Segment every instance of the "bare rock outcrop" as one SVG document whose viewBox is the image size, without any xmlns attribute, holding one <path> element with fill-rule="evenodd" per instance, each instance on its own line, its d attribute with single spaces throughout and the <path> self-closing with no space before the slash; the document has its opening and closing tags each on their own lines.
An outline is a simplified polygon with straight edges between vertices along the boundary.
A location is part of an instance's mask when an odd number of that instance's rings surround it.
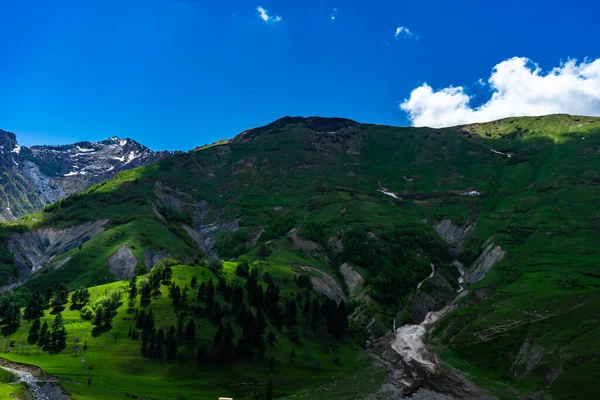
<svg viewBox="0 0 600 400">
<path fill-rule="evenodd" d="M 482 253 L 465 273 L 464 282 L 468 284 L 474 283 L 483 279 L 489 270 L 502 260 L 505 255 L 505 251 L 499 246 L 496 246 L 492 243 L 486 247 Z"/>
<path fill-rule="evenodd" d="M 328 241 L 328 245 L 335 254 L 338 254 L 344 251 L 344 247 L 342 239 L 342 233 L 341 231 L 336 234 L 336 235 L 329 238 Z"/>
<path fill-rule="evenodd" d="M 23 233 L 13 235 L 9 238 L 7 247 L 14 257 L 15 263 L 19 270 L 20 279 L 23 280 L 39 270 L 50 262 L 57 256 L 85 243 L 97 235 L 104 231 L 104 226 L 109 220 L 101 220 L 63 229 L 49 228 L 42 228 Z"/>
<path fill-rule="evenodd" d="M 469 234 L 476 225 L 467 222 L 465 225 L 460 226 L 454 223 L 450 220 L 446 219 L 441 221 L 433 227 L 438 234 L 448 245 L 452 254 L 458 254 L 462 244 Z"/>
<path fill-rule="evenodd" d="M 148 269 L 152 269 L 155 264 L 165 259 L 170 257 L 170 252 L 165 249 L 160 250 L 158 249 L 154 249 L 144 252 L 144 264 Z"/>
<path fill-rule="evenodd" d="M 360 294 L 364 287 L 364 279 L 349 263 L 345 263 L 340 266 L 340 270 L 348 288 L 350 298 L 351 297 L 355 297 Z"/>
<path fill-rule="evenodd" d="M 247 157 L 235 163 L 233 167 L 233 173 L 236 174 L 245 172 L 249 172 L 255 169 L 255 168 L 257 161 L 257 157 Z"/>
<path fill-rule="evenodd" d="M 298 273 L 302 271 L 307 272 L 311 279 L 314 288 L 317 292 L 334 300 L 338 303 L 346 300 L 346 297 L 341 286 L 337 280 L 329 274 L 313 267 L 301 265 L 294 266 L 299 270 Z"/>
<path fill-rule="evenodd" d="M 189 203 L 180 199 L 181 196 L 175 196 L 172 189 L 164 186 L 158 181 L 155 184 L 154 192 L 156 196 L 160 201 L 163 204 L 169 208 L 180 212 L 184 210 L 185 207 L 189 206 Z"/>
<path fill-rule="evenodd" d="M 110 271 L 114 277 L 120 280 L 124 280 L 131 279 L 134 274 L 135 268 L 138 262 L 137 258 L 128 245 L 123 245 L 108 259 L 108 266 Z"/>
<path fill-rule="evenodd" d="M 327 254 L 323 248 L 317 243 L 308 239 L 302 237 L 298 234 L 297 229 L 293 228 L 288 234 L 288 236 L 291 240 L 293 245 L 296 249 L 309 255 L 315 258 L 323 260 L 328 260 Z"/>
<path fill-rule="evenodd" d="M 527 376 L 540 361 L 541 361 L 545 354 L 544 349 L 532 340 L 526 340 L 521 347 L 511 366 L 511 370 L 515 377 L 522 377 Z"/>
<path fill-rule="evenodd" d="M 238 230 L 241 218 L 231 221 L 222 221 L 220 212 L 211 208 L 211 206 L 208 202 L 203 200 L 199 201 L 194 200 L 192 196 L 175 188 L 167 186 L 157 181 L 155 184 L 154 193 L 158 200 L 156 206 L 155 214 L 159 220 L 165 220 L 165 216 L 160 213 L 159 206 L 164 206 L 175 211 L 188 213 L 191 217 L 189 222 L 180 224 L 180 225 L 188 234 L 204 253 L 207 259 L 217 259 L 218 255 L 216 249 L 216 235 L 220 233 L 234 231 Z"/>
</svg>

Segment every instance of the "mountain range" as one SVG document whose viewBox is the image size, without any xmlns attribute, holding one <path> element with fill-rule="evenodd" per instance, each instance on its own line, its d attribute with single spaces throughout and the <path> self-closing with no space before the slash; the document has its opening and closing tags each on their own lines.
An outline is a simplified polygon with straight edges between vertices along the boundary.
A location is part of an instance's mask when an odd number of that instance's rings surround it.
<svg viewBox="0 0 600 400">
<path fill-rule="evenodd" d="M 81 142 L 68 145 L 52 146 L 19 146 L 16 137 L 13 133 L 0 130 L 0 172 L 2 172 L 0 187 L 0 221 L 9 221 L 27 213 L 38 211 L 45 205 L 50 204 L 71 194 L 80 192 L 95 184 L 112 177 L 121 171 L 154 162 L 174 153 L 170 152 L 155 152 L 131 139 L 121 139 L 113 137 L 97 143 Z"/>
<path fill-rule="evenodd" d="M 83 399 L 132 398 L 172 399 L 253 398 L 394 399 L 417 398 L 472 399 L 588 399 L 598 392 L 600 364 L 600 256 L 597 240 L 600 234 L 600 118 L 550 114 L 439 129 L 394 127 L 360 123 L 343 118 L 287 117 L 183 154 L 155 153 L 130 140 L 111 139 L 96 144 L 82 143 L 64 147 L 18 148 L 13 135 L 3 133 L 3 184 L 14 218 L 0 225 L 0 314 L 7 343 L 0 350 L 15 370 L 32 363 L 54 378 L 52 389 Z M 52 331 L 51 341 L 40 340 L 39 325 Z"/>
</svg>

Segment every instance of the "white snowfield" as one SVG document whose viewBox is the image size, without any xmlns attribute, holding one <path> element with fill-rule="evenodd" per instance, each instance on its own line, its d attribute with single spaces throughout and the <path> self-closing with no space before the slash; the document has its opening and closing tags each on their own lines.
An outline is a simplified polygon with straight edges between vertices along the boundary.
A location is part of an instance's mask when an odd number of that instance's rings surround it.
<svg viewBox="0 0 600 400">
<path fill-rule="evenodd" d="M 379 188 L 381 189 L 377 189 L 377 191 L 382 193 L 388 196 L 392 197 L 396 199 L 403 200 L 394 193 L 385 188 Z"/>
<path fill-rule="evenodd" d="M 76 146 L 76 148 L 79 152 L 83 153 L 94 152 L 95 150 L 96 149 L 90 148 L 83 148 L 79 146 Z"/>
<path fill-rule="evenodd" d="M 470 192 L 466 192 L 460 193 L 461 196 L 472 197 L 477 197 L 481 196 L 481 193 L 477 191 L 468 191 Z"/>
<path fill-rule="evenodd" d="M 447 311 L 447 307 L 439 311 L 428 313 L 424 321 L 419 325 L 404 325 L 396 330 L 396 337 L 390 346 L 402 357 L 403 361 L 414 366 L 421 366 L 431 372 L 435 372 L 437 370 L 439 363 L 435 355 L 428 350 L 423 340 L 429 328 Z"/>
<path fill-rule="evenodd" d="M 66 177 L 82 175 L 86 175 L 88 173 L 85 171 L 72 171 L 68 173 L 63 176 Z"/>
<path fill-rule="evenodd" d="M 509 158 L 512 156 L 510 153 L 505 153 L 492 149 L 489 150 L 496 154 L 506 156 Z"/>
</svg>

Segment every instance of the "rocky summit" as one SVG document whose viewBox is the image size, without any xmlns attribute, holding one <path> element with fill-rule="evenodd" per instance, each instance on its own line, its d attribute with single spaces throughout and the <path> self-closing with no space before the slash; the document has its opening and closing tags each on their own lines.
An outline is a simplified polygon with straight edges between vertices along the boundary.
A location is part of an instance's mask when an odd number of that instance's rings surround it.
<svg viewBox="0 0 600 400">
<path fill-rule="evenodd" d="M 173 153 L 166 151 L 154 151 L 131 139 L 114 137 L 95 143 L 85 142 L 56 146 L 39 145 L 27 147 L 18 145 L 16 135 L 10 132 L 0 130 L 0 201 L 0 221 L 11 221 L 26 213 L 38 211 L 45 205 L 50 204 L 71 194 L 80 192 L 99 182 L 110 178 L 121 171 L 155 162 Z"/>
</svg>

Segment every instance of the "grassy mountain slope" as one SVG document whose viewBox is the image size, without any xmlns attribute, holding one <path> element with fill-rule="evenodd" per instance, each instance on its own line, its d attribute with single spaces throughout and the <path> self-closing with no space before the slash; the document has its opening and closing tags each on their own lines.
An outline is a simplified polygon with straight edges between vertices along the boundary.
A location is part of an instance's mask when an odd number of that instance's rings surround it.
<svg viewBox="0 0 600 400">
<path fill-rule="evenodd" d="M 600 228 L 600 122 L 596 118 L 557 116 L 517 118 L 447 129 L 403 128 L 358 124 L 344 119 L 284 118 L 264 127 L 250 130 L 229 141 L 163 160 L 157 164 L 122 172 L 112 180 L 1 227 L 0 240 L 6 242 L 12 234 L 43 227 L 61 228 L 107 218 L 106 231 L 55 259 L 71 257 L 61 268 L 42 270 L 16 292 L 23 302 L 34 292 L 65 282 L 71 290 L 114 281 L 107 268 L 107 259 L 122 245 L 127 243 L 140 262 L 146 250 L 165 249 L 183 264 L 191 264 L 202 255 L 186 228 L 202 234 L 204 250 L 232 259 L 246 253 L 285 287 L 300 265 L 311 266 L 342 281 L 338 268 L 342 262 L 351 262 L 366 280 L 365 294 L 371 296 L 380 331 L 387 330 L 413 288 L 430 273 L 430 262 L 450 271 L 451 254 L 431 226 L 444 219 L 475 226 L 456 257 L 467 265 L 474 261 L 490 239 L 506 251 L 506 257 L 460 302 L 461 308 L 445 316 L 431 337 L 443 359 L 481 378 L 481 384 L 501 396 L 511 396 L 510 387 L 529 393 L 543 390 L 557 398 L 585 397 L 599 388 L 593 376 L 600 353 L 597 322 L 600 278 L 597 239 Z M 7 279 L 14 275 L 13 258 L 4 245 L 0 249 L 2 272 Z M 331 367 L 343 375 L 359 350 L 341 347 L 342 366 Z M 302 390 L 308 375 L 284 385 L 284 395 Z M 161 370 L 160 376 L 179 376 L 167 365 L 151 362 L 148 368 Z M 327 337 L 323 335 L 305 338 L 309 344 Z M 299 243 L 289 232 L 294 228 L 304 242 Z M 110 340 L 113 331 L 93 340 Z M 80 335 L 89 334 L 89 326 L 83 325 Z M 102 385 L 121 385 L 108 378 Z M 22 340 L 24 324 L 15 335 Z M 113 329 L 127 329 L 128 324 L 117 325 Z M 269 374 L 262 370 L 257 382 Z M 131 353 L 130 366 L 138 356 Z M 465 196 L 474 190 L 482 195 Z M 216 376 L 205 383 L 219 382 Z M 128 392 L 125 382 L 119 391 Z M 577 379 L 577 387 L 567 383 Z"/>
<path fill-rule="evenodd" d="M 33 363 L 66 380 L 64 386 L 79 399 L 127 398 L 128 394 L 155 399 L 174 399 L 178 395 L 186 399 L 211 399 L 224 395 L 242 399 L 252 393 L 263 393 L 267 375 L 273 373 L 267 361 L 245 361 L 221 365 L 208 363 L 198 366 L 194 357 L 200 346 L 211 347 L 217 327 L 209 318 L 195 318 L 197 329 L 196 340 L 182 340 L 177 350 L 177 361 L 163 362 L 140 357 L 140 340 L 133 340 L 128 337 L 129 328 L 135 327 L 135 312 L 128 309 L 127 282 L 116 282 L 90 288 L 90 305 L 116 290 L 122 290 L 123 298 L 114 318 L 111 329 L 94 333 L 92 322 L 81 320 L 79 309 L 73 310 L 69 301 L 62 314 L 69 341 L 68 348 L 57 355 L 42 351 L 38 346 L 26 344 L 31 322 L 24 321 L 17 331 L 0 342 L 1 350 L 4 354 L 11 340 L 17 343 L 8 357 L 14 361 Z M 278 396 L 295 393 L 302 387 L 316 387 L 331 380 L 332 375 L 344 375 L 356 368 L 364 368 L 368 364 L 353 347 L 344 342 L 330 343 L 311 336 L 297 343 L 291 341 L 285 333 L 269 325 L 266 330 L 276 333 L 276 343 L 267 345 L 267 356 L 275 358 L 276 392 Z M 177 325 L 178 316 L 168 295 L 168 286 L 162 285 L 162 299 L 153 300 L 149 307 L 140 306 L 140 296 L 137 297 L 136 309 L 154 312 L 157 328 Z M 217 280 L 217 276 L 207 267 L 173 266 L 172 283 L 189 288 L 193 277 L 197 278 L 199 283 Z M 235 263 L 225 263 L 224 274 L 228 282 L 243 284 L 244 280 L 234 273 Z M 294 289 L 292 274 L 285 270 L 288 284 L 281 285 L 283 295 Z M 47 312 L 40 320 L 51 325 L 55 315 Z M 92 377 L 92 385 L 88 388 L 86 384 L 88 375 Z M 298 356 L 291 361 L 289 355 L 292 349 Z M 190 296 L 190 305 L 199 303 Z M 73 347 L 78 347 L 81 352 L 74 353 Z M 238 338 L 242 333 L 236 329 L 235 334 Z M 227 304 L 219 293 L 220 302 Z M 77 337 L 78 343 L 71 342 Z M 323 346 L 329 347 L 325 353 Z"/>
</svg>

